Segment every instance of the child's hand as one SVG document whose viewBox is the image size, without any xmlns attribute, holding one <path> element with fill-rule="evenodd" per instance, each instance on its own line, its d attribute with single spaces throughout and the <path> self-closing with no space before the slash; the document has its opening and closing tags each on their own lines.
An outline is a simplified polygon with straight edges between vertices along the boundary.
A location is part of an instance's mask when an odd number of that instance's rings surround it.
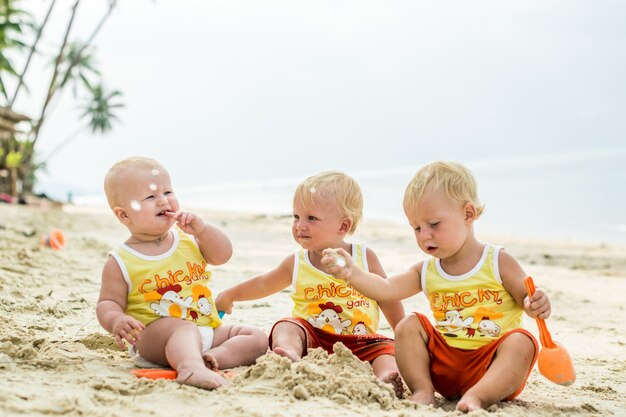
<svg viewBox="0 0 626 417">
<path fill-rule="evenodd" d="M 228 291 L 223 291 L 216 297 L 215 302 L 216 307 L 218 311 L 222 311 L 231 315 L 234 302 L 230 296 L 229 297 Z"/>
<path fill-rule="evenodd" d="M 543 319 L 547 319 L 550 315 L 551 311 L 551 307 L 549 299 L 545 292 L 541 289 L 537 288 L 532 296 L 526 296 L 524 299 L 524 311 L 532 318 L 538 317 Z"/>
<path fill-rule="evenodd" d="M 178 226 L 183 232 L 196 236 L 200 235 L 206 228 L 206 223 L 200 217 L 193 213 L 181 211 L 176 212 L 166 212 L 166 215 L 176 221 Z"/>
<path fill-rule="evenodd" d="M 333 249 L 329 248 L 322 252 L 323 256 L 320 262 L 327 268 L 327 272 L 337 278 L 349 281 L 352 275 L 354 266 L 350 255 L 343 249 Z"/>
<path fill-rule="evenodd" d="M 118 345 L 123 350 L 127 349 L 122 340 L 126 340 L 129 344 L 134 345 L 140 340 L 140 333 L 145 327 L 141 322 L 130 316 L 122 313 L 115 321 L 113 325 L 112 333 Z"/>
</svg>

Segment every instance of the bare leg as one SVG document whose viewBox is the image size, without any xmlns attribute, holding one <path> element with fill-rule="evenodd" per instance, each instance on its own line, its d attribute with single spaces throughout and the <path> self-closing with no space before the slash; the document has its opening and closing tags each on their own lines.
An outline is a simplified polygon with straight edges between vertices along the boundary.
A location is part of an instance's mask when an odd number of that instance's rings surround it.
<svg viewBox="0 0 626 417">
<path fill-rule="evenodd" d="M 305 353 L 305 344 L 306 336 L 304 331 L 296 324 L 288 322 L 280 322 L 273 327 L 272 338 L 272 344 L 271 349 L 277 354 L 286 357 L 294 362 L 299 361 Z"/>
<path fill-rule="evenodd" d="M 506 337 L 497 350 L 496 355 L 484 376 L 472 387 L 465 393 L 457 405 L 457 410 L 467 412 L 489 407 L 492 404 L 507 397 L 513 393 L 521 386 L 525 379 L 532 361 L 535 351 L 535 347 L 532 341 L 525 335 L 521 333 L 513 333 Z"/>
<path fill-rule="evenodd" d="M 409 400 L 417 403 L 427 405 L 435 405 L 434 389 L 430 375 L 430 359 L 428 349 L 428 336 L 426 332 L 423 328 L 419 319 L 415 314 L 410 314 L 405 317 L 397 326 L 395 330 L 396 342 L 396 361 L 400 372 L 412 393 Z"/>
<path fill-rule="evenodd" d="M 397 397 L 402 398 L 404 390 L 403 382 L 397 367 L 395 357 L 392 355 L 385 354 L 377 357 L 372 363 L 373 372 L 378 379 L 385 383 L 391 384 Z"/>
<path fill-rule="evenodd" d="M 220 375 L 207 368 L 201 353 L 202 347 L 201 337 L 196 325 L 188 321 L 181 320 L 177 318 L 162 318 L 153 322 L 142 331 L 141 339 L 136 346 L 141 356 L 152 362 L 170 366 L 177 371 L 177 381 L 182 384 L 186 384 L 209 389 L 218 388 L 226 382 Z"/>
<path fill-rule="evenodd" d="M 227 369 L 239 366 L 244 366 L 254 364 L 257 358 L 266 353 L 268 346 L 268 339 L 264 332 L 257 328 L 249 325 L 241 324 L 234 325 L 228 324 L 224 324 L 214 329 L 214 334 L 213 347 L 204 355 L 208 358 L 207 354 L 215 360 L 220 369 Z"/>
</svg>

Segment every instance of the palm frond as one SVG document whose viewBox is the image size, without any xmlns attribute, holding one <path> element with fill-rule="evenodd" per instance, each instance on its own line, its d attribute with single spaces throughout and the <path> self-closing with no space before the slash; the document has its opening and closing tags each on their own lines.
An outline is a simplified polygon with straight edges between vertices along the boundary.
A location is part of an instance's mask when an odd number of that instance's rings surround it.
<svg viewBox="0 0 626 417">
<path fill-rule="evenodd" d="M 93 133 L 106 133 L 112 129 L 112 121 L 119 121 L 119 118 L 114 113 L 114 109 L 124 107 L 124 103 L 116 103 L 112 102 L 112 98 L 119 97 L 123 94 L 116 90 L 108 93 L 100 82 L 90 89 L 91 96 L 89 100 L 86 104 L 83 112 L 80 116 L 81 119 L 86 117 L 89 118 L 88 126 Z"/>
<path fill-rule="evenodd" d="M 58 87 L 64 87 L 69 83 L 73 83 L 73 89 L 74 97 L 76 97 L 79 86 L 85 87 L 88 91 L 92 89 L 92 82 L 89 77 L 100 76 L 100 70 L 96 67 L 96 62 L 89 48 L 84 48 L 82 44 L 73 43 L 69 45 L 61 63 L 63 77 Z"/>
</svg>

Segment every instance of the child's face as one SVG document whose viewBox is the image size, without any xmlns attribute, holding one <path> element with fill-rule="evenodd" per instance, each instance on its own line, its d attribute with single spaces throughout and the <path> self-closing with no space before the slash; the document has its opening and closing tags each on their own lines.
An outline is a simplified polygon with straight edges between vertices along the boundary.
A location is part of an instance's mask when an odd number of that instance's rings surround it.
<svg viewBox="0 0 626 417">
<path fill-rule="evenodd" d="M 123 188 L 119 194 L 119 205 L 123 210 L 121 221 L 127 226 L 132 233 L 139 233 L 160 236 L 167 232 L 174 222 L 171 218 L 164 214 L 169 211 L 174 212 L 179 211 L 179 204 L 172 187 L 169 175 L 165 170 L 143 168 L 130 170 Z"/>
<path fill-rule="evenodd" d="M 294 238 L 302 248 L 315 251 L 323 250 L 329 247 L 339 247 L 351 226 L 351 222 L 343 216 L 335 199 L 329 198 L 325 198 L 317 193 L 312 195 L 312 205 L 307 207 L 301 199 L 296 199 L 293 208 L 293 216 L 292 233 Z"/>
<path fill-rule="evenodd" d="M 418 245 L 422 251 L 438 258 L 443 259 L 453 256 L 461 249 L 471 229 L 475 216 L 469 215 L 466 209 L 466 204 L 450 199 L 443 190 L 427 190 L 420 200 L 416 208 L 405 207 L 405 213 L 411 226 L 413 227 Z"/>
</svg>

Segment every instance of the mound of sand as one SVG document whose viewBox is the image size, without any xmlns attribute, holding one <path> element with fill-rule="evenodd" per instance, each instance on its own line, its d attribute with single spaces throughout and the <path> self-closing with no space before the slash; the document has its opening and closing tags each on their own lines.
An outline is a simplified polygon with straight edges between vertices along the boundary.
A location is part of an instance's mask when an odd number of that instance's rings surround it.
<svg viewBox="0 0 626 417">
<path fill-rule="evenodd" d="M 330 355 L 322 349 L 312 349 L 301 361 L 294 363 L 287 359 L 271 352 L 259 359 L 256 364 L 246 369 L 238 375 L 226 389 L 231 393 L 255 391 L 258 386 L 264 391 L 269 387 L 280 396 L 290 396 L 297 400 L 310 400 L 315 401 L 316 397 L 327 398 L 339 404 L 354 402 L 362 404 L 377 404 L 382 410 L 405 408 L 408 404 L 397 399 L 390 385 L 382 383 L 374 376 L 370 365 L 359 360 L 341 342 L 334 345 L 334 354 Z"/>
</svg>

